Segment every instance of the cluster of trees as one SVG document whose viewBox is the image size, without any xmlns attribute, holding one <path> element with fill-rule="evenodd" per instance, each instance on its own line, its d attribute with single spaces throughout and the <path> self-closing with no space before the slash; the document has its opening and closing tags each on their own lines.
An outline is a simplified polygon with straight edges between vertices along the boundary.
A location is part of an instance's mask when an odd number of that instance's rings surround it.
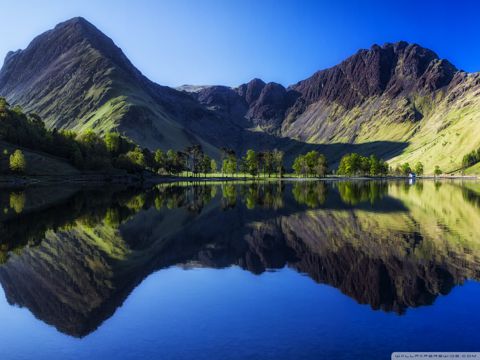
<svg viewBox="0 0 480 360">
<path fill-rule="evenodd" d="M 316 151 L 311 151 L 307 153 L 296 157 L 293 163 L 292 168 L 294 172 L 298 175 L 309 176 L 317 176 L 322 177 L 326 175 L 328 170 L 328 165 L 326 157 L 322 154 L 320 154 Z"/>
<path fill-rule="evenodd" d="M 160 174 L 166 174 L 177 175 L 184 172 L 188 175 L 198 176 L 203 173 L 205 177 L 209 173 L 216 172 L 217 168 L 217 164 L 215 160 L 211 158 L 205 153 L 200 145 L 186 147 L 185 151 L 180 151 L 168 150 L 166 153 L 159 149 L 154 152 L 154 161 L 153 170 Z"/>
<path fill-rule="evenodd" d="M 372 176 L 387 175 L 389 171 L 389 164 L 373 155 L 368 156 L 370 157 L 366 157 L 356 153 L 352 153 L 346 155 L 341 158 L 337 174 L 342 175 L 350 176 L 359 175 L 368 175 Z"/>
<path fill-rule="evenodd" d="M 463 168 L 467 168 L 476 164 L 479 162 L 480 162 L 480 148 L 478 149 L 473 151 L 467 154 L 463 157 L 462 164 Z"/>
<path fill-rule="evenodd" d="M 420 176 L 424 174 L 424 167 L 422 163 L 421 162 L 417 162 L 413 168 L 412 168 L 408 162 L 396 166 L 398 167 L 396 167 L 392 172 L 393 175 L 403 175 L 407 176 L 411 173 L 415 173 L 415 174 Z"/>
<path fill-rule="evenodd" d="M 222 174 L 232 175 L 239 172 L 251 175 L 252 176 L 259 176 L 261 175 L 270 177 L 274 174 L 278 174 L 279 176 L 283 176 L 284 170 L 283 162 L 284 152 L 275 149 L 272 151 L 264 151 L 256 152 L 251 149 L 247 150 L 244 156 L 237 160 L 236 153 L 232 150 L 226 149 L 222 149 L 222 166 L 221 168 Z"/>
</svg>

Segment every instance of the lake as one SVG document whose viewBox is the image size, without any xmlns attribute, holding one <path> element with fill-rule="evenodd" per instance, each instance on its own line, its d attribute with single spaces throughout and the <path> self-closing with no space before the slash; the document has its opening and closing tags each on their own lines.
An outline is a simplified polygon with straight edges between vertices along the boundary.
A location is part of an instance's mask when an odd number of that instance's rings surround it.
<svg viewBox="0 0 480 360">
<path fill-rule="evenodd" d="M 239 183 L 162 184 L 146 189 L 124 188 L 113 185 L 101 188 L 47 187 L 1 190 L 0 198 L 0 359 L 344 359 L 389 359 L 393 351 L 480 351 L 480 266 L 480 181 L 424 181 L 411 182 L 403 181 L 318 181 Z"/>
</svg>

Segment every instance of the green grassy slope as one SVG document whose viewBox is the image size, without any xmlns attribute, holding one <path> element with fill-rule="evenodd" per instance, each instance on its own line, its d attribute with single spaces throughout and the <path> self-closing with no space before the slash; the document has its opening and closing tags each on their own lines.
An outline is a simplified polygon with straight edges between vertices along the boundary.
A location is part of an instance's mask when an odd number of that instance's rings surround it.
<svg viewBox="0 0 480 360">
<path fill-rule="evenodd" d="M 429 95 L 411 95 L 390 100 L 387 96 L 373 97 L 365 101 L 362 105 L 348 110 L 337 104 L 321 102 L 311 105 L 295 122 L 284 127 L 282 134 L 313 144 L 349 143 L 362 144 L 378 141 L 389 141 L 404 145 L 404 149 L 399 149 L 399 154 L 388 160 L 392 167 L 407 161 L 413 166 L 418 160 L 424 164 L 426 173 L 432 173 L 437 164 L 445 172 L 460 171 L 463 155 L 480 147 L 480 85 L 480 74 L 465 74 L 464 79 L 457 84 Z M 422 118 L 417 120 L 413 119 L 413 113 L 420 113 Z M 468 173 L 473 173 L 478 170 L 475 166 Z"/>
<path fill-rule="evenodd" d="M 27 163 L 26 175 L 56 175 L 60 174 L 65 175 L 72 175 L 77 174 L 80 172 L 66 161 L 66 160 L 52 156 L 48 154 L 31 150 L 0 141 L 0 147 L 1 151 L 7 150 L 9 154 L 13 153 L 17 149 L 23 150 Z M 9 160 L 5 160 L 1 164 L 3 168 L 9 165 L 5 162 Z"/>
</svg>

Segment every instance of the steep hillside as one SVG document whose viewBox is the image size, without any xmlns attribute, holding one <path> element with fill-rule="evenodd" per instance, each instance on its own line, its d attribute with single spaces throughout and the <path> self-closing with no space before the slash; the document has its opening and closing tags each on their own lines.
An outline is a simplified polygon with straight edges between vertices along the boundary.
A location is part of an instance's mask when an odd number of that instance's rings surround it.
<svg viewBox="0 0 480 360">
<path fill-rule="evenodd" d="M 387 155 L 393 165 L 406 161 L 413 162 L 422 161 L 429 173 L 437 165 L 450 172 L 460 168 L 463 155 L 480 146 L 480 139 L 477 135 L 480 124 L 480 75 L 467 73 L 458 70 L 449 62 L 440 58 L 432 51 L 415 44 L 399 42 L 382 46 L 374 45 L 370 50 L 361 50 L 338 65 L 318 72 L 309 78 L 287 88 L 275 83 L 266 84 L 261 80 L 255 79 L 236 88 L 217 86 L 197 88 L 193 95 L 203 104 L 226 117 L 235 119 L 236 123 L 277 136 L 310 144 L 358 144 L 360 149 L 365 149 L 362 144 L 378 143 L 365 148 L 380 155 Z M 383 148 L 383 142 L 390 142 L 390 152 Z"/>
<path fill-rule="evenodd" d="M 369 141 L 389 140 L 409 144 L 402 155 L 391 162 L 395 163 L 401 161 L 423 161 L 428 172 L 436 165 L 449 170 L 459 169 L 464 153 L 478 147 L 480 139 L 476 136 L 480 111 L 480 74 L 468 74 L 458 70 L 446 60 L 442 60 L 434 53 L 417 45 L 400 42 L 395 44 L 387 44 L 382 47 L 374 46 L 369 50 L 362 50 L 339 65 L 316 73 L 310 78 L 289 88 L 301 94 L 288 113 L 282 128 L 282 135 L 314 143 L 344 142 L 353 143 L 363 143 Z"/>
<path fill-rule="evenodd" d="M 80 131 L 90 129 L 100 132 L 116 129 L 127 135 L 136 142 L 151 148 L 161 147 L 182 148 L 188 144 L 201 143 L 212 152 L 214 147 L 193 134 L 194 124 L 187 128 L 186 125 L 212 116 L 188 96 L 176 90 L 154 84 L 146 78 L 133 66 L 120 49 L 111 40 L 83 18 L 75 18 L 58 25 L 52 30 L 45 32 L 34 39 L 25 50 L 19 50 L 8 54 L 0 74 L 0 94 L 13 104 L 20 104 L 25 110 L 36 112 L 44 118 L 48 126 Z"/>
</svg>

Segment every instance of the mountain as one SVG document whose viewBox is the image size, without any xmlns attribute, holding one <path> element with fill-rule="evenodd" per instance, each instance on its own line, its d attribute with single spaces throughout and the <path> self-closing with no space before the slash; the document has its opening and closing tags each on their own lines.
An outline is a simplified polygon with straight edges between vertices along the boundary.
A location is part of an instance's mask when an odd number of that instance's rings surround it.
<svg viewBox="0 0 480 360">
<path fill-rule="evenodd" d="M 182 149 L 189 145 L 199 143 L 213 156 L 217 156 L 221 147 L 229 147 L 242 154 L 249 147 L 259 150 L 277 147 L 287 152 L 289 162 L 296 153 L 316 149 L 329 155 L 333 165 L 344 152 L 355 151 L 366 154 L 375 153 L 393 163 L 422 161 L 428 173 L 436 164 L 448 171 L 460 169 L 462 156 L 480 146 L 479 129 L 480 99 L 480 74 L 461 71 L 432 51 L 415 44 L 400 42 L 361 50 L 338 65 L 317 72 L 310 77 L 287 87 L 277 83 L 254 79 L 235 88 L 220 85 L 208 86 L 184 85 L 176 89 L 156 84 L 141 74 L 112 40 L 83 18 L 75 18 L 60 24 L 35 38 L 26 49 L 8 53 L 0 73 L 0 94 L 12 104 L 20 104 L 25 110 L 39 113 L 49 127 L 80 131 L 92 129 L 98 132 L 117 130 L 141 145 L 149 148 Z"/>
<path fill-rule="evenodd" d="M 20 104 L 26 111 L 33 111 L 42 116 L 48 126 L 63 129 L 71 129 L 79 131 L 90 129 L 101 132 L 117 129 L 139 143 L 150 148 L 165 147 L 180 148 L 190 144 L 200 143 L 208 149 L 214 148 L 207 142 L 197 137 L 190 128 L 195 129 L 195 124 L 190 123 L 212 116 L 187 95 L 168 87 L 162 87 L 150 81 L 135 68 L 113 41 L 83 18 L 74 18 L 59 25 L 35 38 L 26 49 L 7 54 L 0 76 L 0 94 L 14 104 Z"/>
<path fill-rule="evenodd" d="M 389 151 L 383 152 L 393 163 L 422 161 L 431 172 L 436 164 L 449 171 L 460 169 L 463 155 L 480 146 L 479 130 L 480 102 L 480 73 L 470 74 L 459 70 L 447 60 L 441 59 L 432 51 L 415 44 L 400 42 L 394 44 L 374 45 L 368 50 L 361 50 L 338 65 L 315 73 L 310 77 L 286 88 L 274 83 L 266 84 L 257 78 L 234 89 L 217 86 L 198 90 L 195 95 L 201 103 L 231 118 L 246 120 L 251 127 L 258 127 L 271 134 L 309 144 L 364 144 L 377 142 L 378 146 L 371 146 L 367 149 L 381 155 L 385 140 L 396 145 Z"/>
</svg>

